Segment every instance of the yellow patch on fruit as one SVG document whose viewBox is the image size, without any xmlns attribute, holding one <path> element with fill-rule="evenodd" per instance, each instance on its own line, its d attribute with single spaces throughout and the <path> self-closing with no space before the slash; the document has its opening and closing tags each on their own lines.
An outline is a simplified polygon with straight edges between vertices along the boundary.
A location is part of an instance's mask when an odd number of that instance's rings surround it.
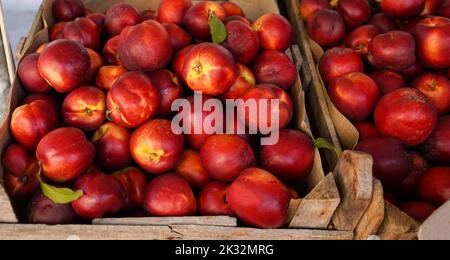
<svg viewBox="0 0 450 260">
<path fill-rule="evenodd" d="M 160 149 L 153 149 L 147 146 L 143 145 L 142 145 L 138 147 L 136 151 L 138 155 L 139 154 L 143 156 L 141 157 L 145 159 L 148 158 L 151 162 L 155 163 L 159 163 L 165 154 L 164 150 Z"/>
</svg>

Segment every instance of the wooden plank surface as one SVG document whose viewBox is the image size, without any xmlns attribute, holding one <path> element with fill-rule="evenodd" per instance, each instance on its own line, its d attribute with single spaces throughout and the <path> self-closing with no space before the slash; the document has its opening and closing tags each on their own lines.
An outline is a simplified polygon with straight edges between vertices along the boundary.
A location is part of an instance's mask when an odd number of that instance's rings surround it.
<svg viewBox="0 0 450 260">
<path fill-rule="evenodd" d="M 381 183 L 378 179 L 374 179 L 373 187 L 373 194 L 372 199 L 366 211 L 362 217 L 355 230 L 355 240 L 367 240 L 371 236 L 376 234 L 384 219 L 385 213 L 385 204 L 383 187 Z"/>
<path fill-rule="evenodd" d="M 377 233 L 377 235 L 383 240 L 412 240 L 417 239 L 417 234 L 420 224 L 404 213 L 399 209 L 390 203 L 386 201 L 385 204 L 385 216 L 384 220 Z"/>
<path fill-rule="evenodd" d="M 149 226 L 158 226 L 181 225 L 189 225 L 212 226 L 237 227 L 237 219 L 235 218 L 224 216 L 196 216 L 194 217 L 155 217 L 133 218 L 112 218 L 94 219 L 92 224 L 97 225 L 116 225 Z"/>
<path fill-rule="evenodd" d="M 302 200 L 303 199 L 291 199 L 289 204 L 288 213 L 288 217 L 286 218 L 286 222 L 285 223 L 287 227 L 291 222 L 292 220 L 295 216 L 297 212 L 297 210 Z"/>
<path fill-rule="evenodd" d="M 431 215 L 421 226 L 418 234 L 419 240 L 450 240 L 450 201 L 448 201 Z"/>
<path fill-rule="evenodd" d="M 292 220 L 289 225 L 290 228 L 300 228 L 323 229 L 327 229 L 330 223 L 330 221 L 334 213 L 340 202 L 339 193 L 334 179 L 333 174 L 329 174 L 325 179 L 314 188 L 301 202 Z"/>
<path fill-rule="evenodd" d="M 169 226 L 121 226 L 99 225 L 78 225 L 56 226 L 34 225 L 0 224 L 0 240 L 74 240 L 114 240 L 118 239 L 125 240 L 160 240 L 164 239 L 169 240 L 353 240 L 353 232 L 337 231 L 305 230 L 291 230 L 287 229 L 269 230 L 246 228 L 234 228 L 210 226 L 177 225 Z"/>
<path fill-rule="evenodd" d="M 373 176 L 372 174 L 373 160 L 371 156 L 364 153 L 353 151 L 344 151 L 341 158 L 338 163 L 334 172 L 334 176 L 341 196 L 341 202 L 334 215 L 332 220 L 333 224 L 337 230 L 353 231 L 366 211 L 372 199 L 373 189 Z"/>
</svg>

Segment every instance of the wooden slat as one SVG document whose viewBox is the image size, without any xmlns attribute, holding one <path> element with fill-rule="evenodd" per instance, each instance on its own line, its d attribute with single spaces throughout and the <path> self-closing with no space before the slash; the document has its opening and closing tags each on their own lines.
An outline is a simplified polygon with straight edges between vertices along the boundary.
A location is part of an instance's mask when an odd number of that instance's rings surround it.
<svg viewBox="0 0 450 260">
<path fill-rule="evenodd" d="M 399 209 L 390 203 L 386 201 L 385 204 L 385 216 L 384 220 L 377 233 L 378 236 L 383 240 L 410 240 L 417 239 L 417 235 L 420 224 L 404 213 Z"/>
<path fill-rule="evenodd" d="M 367 209 L 372 199 L 373 189 L 373 178 L 372 174 L 373 160 L 371 156 L 364 153 L 352 151 L 344 151 L 340 160 L 334 172 L 334 176 L 341 196 L 341 202 L 335 213 L 332 220 L 333 224 L 337 230 L 353 231 L 356 227 L 364 213 Z"/>
<path fill-rule="evenodd" d="M 289 225 L 296 214 L 297 212 L 297 210 L 302 200 L 300 199 L 291 199 L 289 204 L 288 213 L 288 217 L 286 218 L 286 222 L 285 223 L 287 227 Z"/>
<path fill-rule="evenodd" d="M 321 137 L 325 138 L 330 142 L 340 151 L 342 151 L 341 145 L 329 111 L 319 74 L 317 72 L 314 59 L 308 40 L 309 37 L 299 13 L 297 0 L 287 0 L 285 2 L 287 6 L 288 15 L 295 31 L 295 39 L 299 46 L 303 56 L 304 60 L 301 73 L 302 78 L 306 78 L 306 81 L 311 83 L 303 88 L 307 90 L 307 94 L 311 115 L 314 120 L 312 122 Z M 336 166 L 338 159 L 337 155 L 332 151 L 324 151 L 328 165 L 331 170 Z"/>
<path fill-rule="evenodd" d="M 0 223 L 15 223 L 19 222 L 15 214 L 9 198 L 4 188 L 2 183 L 0 181 Z"/>
<path fill-rule="evenodd" d="M 300 228 L 323 229 L 327 229 L 330 223 L 330 221 L 334 213 L 340 202 L 340 199 L 337 187 L 334 179 L 333 174 L 329 174 L 325 179 L 314 188 L 301 202 L 294 217 L 288 226 L 291 228 Z"/>
<path fill-rule="evenodd" d="M 177 225 L 169 226 L 136 226 L 80 225 L 55 226 L 35 225 L 0 224 L 0 240 L 65 240 L 70 239 L 93 240 L 114 240 L 118 239 L 125 240 L 349 240 L 353 239 L 353 232 L 337 231 L 305 230 L 289 230 L 285 229 L 271 230 L 267 230 L 248 228 L 236 228 L 209 226 Z"/>
<path fill-rule="evenodd" d="M 421 226 L 418 234 L 419 240 L 450 240 L 450 201 L 448 201 L 431 215 Z"/>
<path fill-rule="evenodd" d="M 382 183 L 378 180 L 374 178 L 373 189 L 373 194 L 372 199 L 368 208 L 361 219 L 357 226 L 355 230 L 355 240 L 367 240 L 371 236 L 376 234 L 384 219 L 385 213 L 384 193 Z"/>
<path fill-rule="evenodd" d="M 203 217 L 155 217 L 133 218 L 112 218 L 94 219 L 92 224 L 97 225 L 117 225 L 150 226 L 159 226 L 182 225 L 191 225 L 212 226 L 235 227 L 237 226 L 237 219 L 235 218 L 224 216 L 207 216 Z"/>
</svg>

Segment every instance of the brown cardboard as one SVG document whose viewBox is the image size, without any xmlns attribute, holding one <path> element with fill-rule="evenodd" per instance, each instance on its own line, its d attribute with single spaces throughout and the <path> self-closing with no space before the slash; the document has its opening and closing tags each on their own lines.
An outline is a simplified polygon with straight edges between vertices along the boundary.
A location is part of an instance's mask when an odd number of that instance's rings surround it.
<svg viewBox="0 0 450 260">
<path fill-rule="evenodd" d="M 17 56 L 19 61 L 26 55 L 35 51 L 40 45 L 49 41 L 48 32 L 48 28 L 54 24 L 51 8 L 54 0 L 44 0 L 41 8 L 38 12 L 36 21 L 34 22 L 29 34 L 22 47 Z M 302 86 L 302 82 L 299 76 L 291 91 L 291 96 L 295 105 L 295 126 L 303 131 L 313 138 L 305 108 L 305 94 Z M 11 89 L 9 103 L 10 104 L 7 118 L 0 124 L 0 151 L 3 151 L 6 146 L 11 140 L 9 132 L 9 123 L 12 112 L 17 106 L 20 99 L 24 94 L 19 81 L 16 76 Z M 268 13 L 279 13 L 278 6 L 276 0 L 265 0 L 263 5 L 259 0 L 233 0 L 232 2 L 239 4 L 249 18 L 255 20 L 262 15 Z M 104 0 L 100 1 L 90 0 L 86 0 L 86 7 L 94 11 L 104 12 L 110 6 L 115 3 L 126 2 L 131 4 L 140 10 L 145 10 L 149 8 L 156 10 L 159 4 L 160 0 L 129 0 L 125 1 L 121 0 Z M 325 175 L 323 169 L 320 153 L 316 149 L 315 154 L 315 162 L 310 176 L 301 183 L 305 190 L 303 192 L 306 194 L 322 181 Z M 297 51 L 288 51 L 288 54 L 293 58 L 296 63 L 302 63 L 302 58 L 295 55 Z M 3 172 L 3 167 L 0 167 L 0 178 Z"/>
</svg>

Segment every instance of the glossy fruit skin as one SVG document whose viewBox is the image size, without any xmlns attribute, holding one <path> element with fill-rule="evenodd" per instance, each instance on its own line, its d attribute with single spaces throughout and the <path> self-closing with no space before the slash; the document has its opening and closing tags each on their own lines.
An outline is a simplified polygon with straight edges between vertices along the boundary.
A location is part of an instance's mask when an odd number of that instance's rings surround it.
<svg viewBox="0 0 450 260">
<path fill-rule="evenodd" d="M 267 146 L 261 146 L 261 157 L 263 168 L 281 180 L 286 183 L 295 182 L 302 180 L 311 172 L 314 161 L 314 150 L 311 138 L 302 132 L 297 130 L 284 129 L 280 131 L 278 144 Z"/>
<path fill-rule="evenodd" d="M 242 172 L 238 178 L 232 183 L 227 192 L 227 200 L 232 211 L 241 219 L 248 224 L 260 228 L 278 228 L 284 225 L 285 220 L 287 216 L 287 211 L 290 198 L 290 194 L 289 189 L 274 176 L 268 172 L 257 168 L 249 168 Z"/>
<path fill-rule="evenodd" d="M 319 70 L 323 79 L 327 83 L 335 79 L 350 73 L 355 72 L 364 72 L 364 65 L 362 60 L 358 53 L 353 50 L 349 48 L 333 48 L 326 51 L 322 57 L 319 63 Z"/>
<path fill-rule="evenodd" d="M 49 31 L 50 41 L 54 41 L 59 39 L 63 39 L 64 38 L 63 31 L 65 27 L 65 25 L 69 22 L 58 22 L 49 29 Z"/>
<path fill-rule="evenodd" d="M 82 17 L 84 18 L 78 18 L 73 21 L 66 24 L 63 31 L 63 38 L 75 41 L 83 45 L 84 47 L 96 50 L 100 49 L 101 45 L 101 38 L 99 29 L 95 23 L 91 19 Z"/>
<path fill-rule="evenodd" d="M 105 121 L 106 105 L 106 96 L 101 90 L 95 87 L 87 86 L 78 88 L 68 94 L 65 99 L 62 106 L 62 116 L 65 124 L 68 126 L 76 127 L 86 132 L 92 131 L 96 129 Z"/>
<path fill-rule="evenodd" d="M 41 54 L 34 53 L 36 54 L 31 54 L 25 57 L 21 62 L 18 69 L 18 76 L 21 82 L 23 87 L 28 91 L 34 93 L 44 93 L 49 91 L 53 88 L 43 79 L 39 72 L 38 65 L 38 61 Z"/>
<path fill-rule="evenodd" d="M 145 194 L 144 207 L 145 210 L 152 215 L 157 216 L 191 216 L 195 214 L 197 209 L 197 203 L 191 188 L 186 180 L 182 177 L 175 174 L 169 173 L 157 177 L 147 186 Z"/>
<path fill-rule="evenodd" d="M 237 63 L 241 63 L 247 65 L 253 62 L 257 55 L 260 49 L 260 42 L 258 34 L 251 26 L 241 21 L 235 21 L 230 21 L 226 23 L 226 29 L 228 34 L 227 38 L 222 44 L 233 56 Z"/>
<path fill-rule="evenodd" d="M 202 163 L 200 153 L 197 151 L 189 149 L 186 149 L 183 153 L 182 157 L 178 165 L 174 171 L 181 176 L 185 178 L 193 189 L 197 190 L 201 189 L 205 186 L 210 182 L 210 177 L 208 173 Z"/>
<path fill-rule="evenodd" d="M 430 217 L 433 212 L 437 209 L 436 207 L 428 203 L 424 202 L 408 202 L 401 205 L 400 204 L 400 209 L 414 219 L 419 222 L 422 223 Z"/>
<path fill-rule="evenodd" d="M 183 71 L 185 59 L 190 50 L 195 46 L 192 44 L 183 48 L 177 52 L 175 54 L 172 63 L 172 70 L 179 78 L 183 83 L 184 84 L 186 84 L 184 79 L 183 76 Z"/>
<path fill-rule="evenodd" d="M 256 79 L 254 74 L 251 69 L 245 66 L 246 65 L 240 64 L 238 62 L 238 66 L 240 74 L 233 85 L 225 92 L 219 97 L 223 100 L 230 99 L 237 99 L 241 97 L 245 92 L 256 85 Z"/>
<path fill-rule="evenodd" d="M 260 45 L 262 50 L 274 50 L 278 51 L 283 52 L 289 48 L 292 44 L 293 40 L 293 29 L 291 25 L 288 20 L 282 16 L 278 14 L 273 13 L 269 13 L 262 16 L 255 21 L 253 25 L 254 30 L 257 32 L 260 40 Z"/>
<path fill-rule="evenodd" d="M 434 69 L 444 69 L 450 67 L 450 46 L 448 43 L 450 40 L 450 18 L 438 17 L 431 17 L 421 21 L 416 27 L 414 34 L 416 38 L 417 43 L 418 57 L 421 63 L 426 67 Z"/>
<path fill-rule="evenodd" d="M 373 73 L 369 76 L 373 79 L 380 89 L 383 95 L 406 86 L 406 84 L 405 80 L 401 74 L 390 70 L 381 70 Z"/>
<path fill-rule="evenodd" d="M 417 61 L 414 65 L 406 69 L 402 70 L 399 72 L 404 78 L 408 82 L 413 80 L 418 75 L 419 75 L 425 71 L 425 68 L 418 62 Z"/>
<path fill-rule="evenodd" d="M 234 216 L 234 214 L 231 210 L 226 200 L 226 196 L 227 190 L 231 184 L 220 182 L 211 182 L 202 189 L 198 196 L 198 209 L 200 214 L 204 216 Z"/>
<path fill-rule="evenodd" d="M 436 127 L 432 134 L 426 142 L 421 146 L 422 154 L 430 161 L 436 163 L 445 164 L 445 165 L 449 164 L 450 160 L 450 116 L 445 116 L 440 118 Z"/>
<path fill-rule="evenodd" d="M 378 35 L 382 33 L 381 29 L 373 25 L 364 25 L 357 28 L 351 32 L 347 35 L 345 41 L 346 47 L 351 48 L 358 53 L 363 57 L 366 58 L 368 54 L 368 47 L 371 41 Z"/>
<path fill-rule="evenodd" d="M 361 142 L 356 146 L 355 150 L 364 152 L 372 155 L 374 161 L 373 172 L 374 176 L 380 180 L 386 188 L 395 187 L 403 181 L 412 172 L 412 163 L 401 142 L 396 139 L 388 137 L 376 137 Z"/>
<path fill-rule="evenodd" d="M 322 46 L 329 47 L 335 46 L 343 40 L 345 36 L 346 28 L 344 20 L 340 14 L 336 11 L 329 9 L 323 9 L 316 12 L 308 23 L 307 26 L 307 30 L 312 39 Z"/>
<path fill-rule="evenodd" d="M 254 154 L 252 149 L 248 143 L 239 137 L 234 135 L 213 135 L 207 139 L 206 143 L 201 147 L 200 154 L 202 163 L 212 179 L 225 182 L 230 182 L 236 179 L 241 172 L 250 166 L 254 160 Z"/>
<path fill-rule="evenodd" d="M 141 209 L 144 201 L 145 191 L 148 182 L 147 177 L 143 172 L 138 169 L 133 167 L 129 167 L 115 172 L 112 175 L 121 183 L 124 190 L 126 194 L 125 204 L 123 208 L 127 210 L 136 210 Z"/>
<path fill-rule="evenodd" d="M 81 17 L 85 15 L 85 9 L 83 4 L 81 0 L 57 0 L 53 3 L 52 10 L 53 15 L 54 19 L 58 22 L 63 21 L 72 21 L 76 19 L 77 17 Z"/>
<path fill-rule="evenodd" d="M 162 0 L 160 4 L 157 12 L 156 19 L 161 23 L 171 23 L 176 24 L 180 26 L 183 25 L 183 20 L 184 16 L 189 9 L 192 5 L 192 0 Z"/>
<path fill-rule="evenodd" d="M 445 0 L 425 0 L 425 7 L 421 15 L 433 15 L 437 14 L 440 8 L 443 4 Z"/>
<path fill-rule="evenodd" d="M 231 2 L 221 2 L 220 4 L 224 9 L 227 16 L 227 17 L 232 16 L 240 16 L 245 17 L 245 15 L 243 11 L 239 5 L 235 3 Z"/>
<path fill-rule="evenodd" d="M 359 134 L 359 140 L 360 142 L 363 141 L 376 137 L 380 136 L 379 135 L 378 131 L 376 129 L 375 125 L 371 122 L 359 122 L 354 124 L 357 129 Z"/>
<path fill-rule="evenodd" d="M 420 14 L 424 10 L 425 6 L 425 0 L 410 0 L 406 1 L 386 0 L 382 0 L 381 3 L 381 8 L 384 13 L 394 18 L 402 19 L 416 16 Z"/>
<path fill-rule="evenodd" d="M 106 31 L 105 22 L 105 14 L 101 13 L 95 13 L 97 12 L 86 15 L 86 19 L 87 18 L 94 22 L 97 26 L 97 28 L 100 34 L 101 39 L 106 39 L 108 36 Z"/>
<path fill-rule="evenodd" d="M 209 43 L 203 43 L 196 45 L 189 50 L 184 59 L 184 65 L 182 71 L 182 77 L 192 91 L 201 91 L 203 94 L 215 96 L 223 93 L 230 88 L 238 76 L 238 67 L 231 53 L 222 46 Z"/>
<path fill-rule="evenodd" d="M 121 65 L 116 66 L 114 65 L 107 65 L 109 66 L 104 66 L 100 68 L 97 74 L 96 79 L 95 81 L 97 86 L 107 93 L 107 92 L 111 90 L 115 83 L 119 80 L 121 76 L 122 76 L 129 71 Z"/>
<path fill-rule="evenodd" d="M 14 138 L 21 144 L 31 151 L 35 150 L 40 140 L 48 133 L 58 127 L 58 116 L 54 107 L 46 101 L 39 100 L 31 103 L 23 105 L 15 109 L 11 117 L 10 130 Z"/>
<path fill-rule="evenodd" d="M 102 55 L 107 65 L 119 65 L 120 63 L 120 59 L 118 53 L 119 35 L 118 35 L 109 39 L 105 44 L 102 50 Z"/>
<path fill-rule="evenodd" d="M 272 122 L 272 114 L 277 115 L 278 117 L 278 128 L 281 129 L 286 127 L 293 118 L 293 104 L 289 95 L 276 85 L 268 84 L 260 84 L 252 88 L 246 92 L 240 98 L 245 102 L 252 100 L 256 100 L 257 108 L 254 115 L 247 110 L 243 111 L 241 110 L 238 114 L 239 118 L 245 123 L 248 128 L 261 130 L 261 126 L 268 127 L 275 127 L 275 122 Z M 260 103 L 265 101 L 266 100 L 268 110 L 266 118 L 259 118 L 260 110 Z M 270 104 L 271 100 L 279 100 L 279 108 L 277 109 Z"/>
<path fill-rule="evenodd" d="M 436 110 L 426 96 L 416 89 L 407 88 L 403 88 L 389 93 L 382 98 L 378 104 L 374 114 L 375 124 L 381 135 L 399 138 L 405 146 L 415 146 L 420 144 L 427 140 L 436 126 L 438 118 Z"/>
<path fill-rule="evenodd" d="M 424 73 L 415 79 L 411 86 L 420 91 L 427 96 L 436 108 L 438 113 L 442 115 L 447 114 L 450 110 L 450 81 L 447 77 L 436 74 L 428 73 Z"/>
<path fill-rule="evenodd" d="M 19 178 L 25 171 L 31 159 L 29 153 L 25 147 L 21 145 L 17 144 L 11 144 L 3 151 L 2 158 L 2 164 L 9 173 Z"/>
<path fill-rule="evenodd" d="M 130 149 L 130 143 L 131 133 L 132 133 L 129 129 L 121 127 L 111 122 L 107 122 L 98 128 L 94 134 L 91 141 L 95 147 L 96 153 L 96 163 L 100 166 L 105 169 L 113 170 L 117 170 L 125 167 L 129 165 L 132 161 Z"/>
<path fill-rule="evenodd" d="M 240 21 L 250 26 L 252 26 L 253 22 L 247 18 L 242 16 L 236 15 L 232 15 L 234 16 L 228 16 L 226 20 L 226 22 L 234 21 L 235 20 Z"/>
<path fill-rule="evenodd" d="M 168 33 L 173 49 L 174 53 L 175 52 L 191 44 L 192 40 L 192 36 L 184 30 L 177 25 L 175 24 L 163 24 L 164 27 Z"/>
<path fill-rule="evenodd" d="M 90 58 L 86 49 L 80 44 L 76 42 L 68 40 L 57 40 L 52 42 L 51 42 L 41 54 L 38 62 L 38 66 L 40 74 L 55 90 L 61 93 L 66 93 L 81 85 L 89 74 L 90 68 Z"/>
<path fill-rule="evenodd" d="M 183 87 L 180 82 L 177 76 L 172 72 L 168 70 L 159 70 L 148 73 L 147 74 L 152 81 L 158 89 L 160 94 L 160 104 L 158 112 L 156 116 L 159 118 L 164 118 L 169 116 L 173 113 L 171 107 L 173 102 L 178 99 L 182 98 L 183 94 Z"/>
<path fill-rule="evenodd" d="M 378 13 L 376 14 L 375 14 L 370 18 L 369 23 L 370 24 L 375 26 L 382 30 L 385 34 L 386 33 L 390 31 L 396 30 L 398 26 L 397 25 L 395 20 L 387 16 L 386 14 L 382 13 Z"/>
<path fill-rule="evenodd" d="M 171 122 L 167 120 L 152 120 L 137 129 L 132 135 L 130 143 L 132 158 L 147 172 L 153 174 L 161 174 L 169 171 L 175 168 L 181 159 L 184 149 L 184 139 L 183 135 L 178 135 L 173 133 L 171 127 Z"/>
<path fill-rule="evenodd" d="M 331 9 L 332 7 L 329 2 L 328 0 L 301 0 L 299 4 L 299 11 L 303 19 L 307 22 L 309 21 L 314 14 L 316 12 L 322 9 Z"/>
<path fill-rule="evenodd" d="M 110 175 L 107 175 L 99 171 L 88 173 L 80 177 L 75 183 L 73 189 L 76 190 L 82 190 L 84 194 L 82 197 L 72 203 L 72 206 L 78 216 L 87 219 L 101 218 L 106 214 L 114 214 L 119 212 L 124 207 L 126 199 L 126 194 L 121 184 L 117 179 Z"/>
<path fill-rule="evenodd" d="M 89 84 L 94 83 L 95 80 L 98 72 L 100 68 L 104 65 L 104 63 L 103 59 L 100 54 L 95 51 L 91 49 L 87 48 L 88 53 L 90 58 L 90 69 L 89 73 L 84 82 L 85 84 Z"/>
<path fill-rule="evenodd" d="M 414 37 L 410 34 L 402 31 L 391 31 L 391 32 L 379 35 L 374 38 L 369 45 L 368 60 L 371 65 L 378 70 L 383 69 L 390 69 L 395 71 L 399 71 L 406 69 L 415 64 L 416 60 L 416 45 Z"/>
<path fill-rule="evenodd" d="M 79 177 L 88 169 L 92 166 L 95 156 L 95 150 L 93 145 L 87 140 L 85 135 L 81 130 L 74 128 L 66 127 L 64 128 L 60 128 L 49 133 L 40 141 L 36 151 L 37 158 L 42 165 L 42 171 L 43 175 L 53 182 L 64 183 L 72 181 Z"/>
<path fill-rule="evenodd" d="M 353 122 L 359 122 L 367 120 L 372 113 L 373 113 L 381 95 L 377 84 L 368 76 L 362 73 L 354 72 L 338 78 L 332 81 L 329 85 L 328 92 L 331 100 L 342 113 Z"/>
<path fill-rule="evenodd" d="M 142 72 L 128 72 L 120 77 L 109 92 L 107 96 L 107 106 L 110 116 L 115 123 L 123 127 L 132 128 L 139 127 L 157 114 L 160 104 L 160 94 L 158 89 L 146 74 Z"/>
<path fill-rule="evenodd" d="M 68 224 L 73 224 L 76 219 L 76 215 L 71 205 L 69 204 L 65 204 L 63 205 L 55 203 L 49 199 L 39 191 L 33 196 L 28 205 L 27 212 L 27 217 L 28 223 L 35 224 L 57 225 Z"/>
<path fill-rule="evenodd" d="M 450 199 L 450 168 L 446 167 L 436 167 L 428 170 L 421 178 L 419 182 L 417 193 L 419 198 L 432 204 L 439 207 Z"/>
<path fill-rule="evenodd" d="M 150 20 L 137 25 L 128 27 L 124 29 L 119 38 L 118 49 L 120 59 L 126 69 L 133 70 L 150 71 L 163 68 L 170 62 L 173 52 L 173 47 L 169 35 L 163 26 L 157 22 Z"/>
<path fill-rule="evenodd" d="M 59 101 L 57 102 L 55 98 L 55 93 L 45 94 L 38 93 L 34 93 L 27 96 L 23 99 L 21 103 L 22 105 L 31 104 L 32 102 L 40 100 L 49 103 L 53 107 L 55 111 L 58 111 L 60 106 Z"/>
<path fill-rule="evenodd" d="M 183 125 L 190 127 L 190 132 L 185 134 L 187 142 L 190 148 L 197 150 L 201 150 L 200 149 L 209 137 L 213 135 L 213 133 L 207 133 L 205 128 L 194 130 L 199 126 L 203 126 L 207 117 L 211 115 L 215 111 L 207 111 L 206 109 L 196 110 L 195 105 L 196 101 L 194 96 L 190 96 L 186 98 L 190 105 L 191 110 L 190 115 L 183 119 Z M 202 108 L 204 108 L 206 102 L 220 102 L 213 99 L 213 97 L 205 95 L 202 95 Z M 222 121 L 213 121 L 213 127 L 220 127 L 225 123 Z"/>
<path fill-rule="evenodd" d="M 203 41 L 211 41 L 211 34 L 208 22 L 209 16 L 211 13 L 224 23 L 227 16 L 225 11 L 222 6 L 218 3 L 210 1 L 202 1 L 190 7 L 184 16 L 184 24 L 186 28 L 194 38 L 197 38 Z"/>
<path fill-rule="evenodd" d="M 24 200 L 29 198 L 39 189 L 40 185 L 37 175 L 39 171 L 39 166 L 37 161 L 34 157 L 29 160 L 25 170 L 22 171 L 19 176 L 13 174 L 8 171 L 5 172 L 3 178 L 3 183 L 6 191 L 11 198 L 17 200 Z"/>
<path fill-rule="evenodd" d="M 132 6 L 128 4 L 123 4 L 119 3 L 112 6 L 107 10 L 105 18 L 105 23 L 106 29 L 110 37 L 112 37 L 120 34 L 126 27 L 135 25 L 139 23 L 141 18 L 139 13 L 137 9 Z"/>
<path fill-rule="evenodd" d="M 253 64 L 253 70 L 255 74 L 256 79 L 259 84 L 272 84 L 276 85 L 285 90 L 291 87 L 295 82 L 298 76 L 298 74 L 296 66 L 286 54 L 273 50 L 264 52 L 258 56 Z"/>
<path fill-rule="evenodd" d="M 414 35 L 415 30 L 418 24 L 423 20 L 432 16 L 420 16 L 410 20 L 409 20 L 403 29 L 404 31 L 409 33 L 413 35 Z"/>
<path fill-rule="evenodd" d="M 429 167 L 428 163 L 425 158 L 421 155 L 415 152 L 409 152 L 408 154 L 413 166 L 413 169 L 409 176 L 402 181 L 395 190 L 396 195 L 400 198 L 408 200 L 415 198 L 415 194 L 418 186 L 418 183 L 422 175 L 427 171 Z"/>
<path fill-rule="evenodd" d="M 439 9 L 438 14 L 443 17 L 449 18 L 450 20 L 450 1 L 446 0 L 444 0 L 444 1 L 442 5 Z"/>
<path fill-rule="evenodd" d="M 363 24 L 367 23 L 371 15 L 371 6 L 367 0 L 361 0 L 357 1 L 351 0 L 340 0 L 338 3 L 337 9 L 344 19 L 348 28 L 355 28 Z"/>
</svg>

